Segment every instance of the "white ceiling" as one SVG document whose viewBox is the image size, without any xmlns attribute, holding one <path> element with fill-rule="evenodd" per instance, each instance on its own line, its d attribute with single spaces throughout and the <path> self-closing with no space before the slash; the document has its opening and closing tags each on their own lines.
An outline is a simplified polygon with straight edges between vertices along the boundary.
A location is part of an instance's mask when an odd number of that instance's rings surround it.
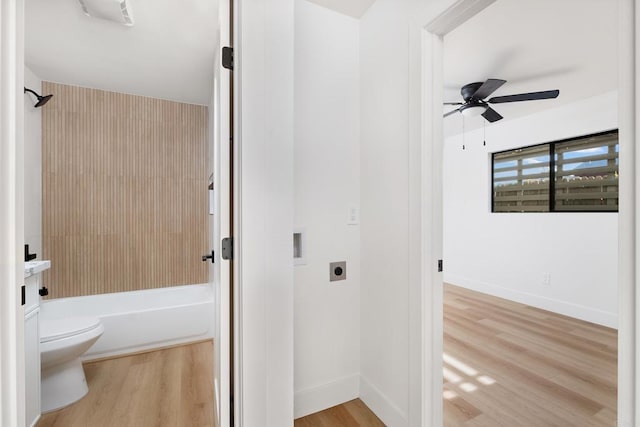
<svg viewBox="0 0 640 427">
<path fill-rule="evenodd" d="M 306 0 L 335 11 L 358 19 L 361 18 L 368 8 L 373 4 L 375 0 Z"/>
<path fill-rule="evenodd" d="M 214 57 L 217 40 L 218 0 L 133 0 L 129 1 L 136 24 L 131 28 L 115 23 L 84 16 L 78 0 L 26 0 L 25 64 L 42 80 L 204 105 L 209 103 L 212 92 Z"/>
<path fill-rule="evenodd" d="M 132 0 L 131 5 L 136 22 L 133 28 L 85 17 L 77 0 L 26 0 L 26 64 L 41 78 L 45 80 L 199 104 L 208 104 L 210 100 L 217 30 L 217 0 Z M 617 2 L 609 0 L 547 0 L 525 1 L 499 0 L 445 37 L 445 100 L 460 101 L 459 88 L 466 83 L 500 77 L 508 82 L 493 95 L 560 89 L 559 99 L 497 105 L 496 109 L 508 120 L 558 105 L 617 89 Z M 375 0 L 307 0 L 355 18 L 361 17 Z M 461 130 L 461 115 L 454 115 L 445 120 L 447 135 Z M 482 119 L 467 120 L 467 128 L 482 126 Z"/>
<path fill-rule="evenodd" d="M 524 1 L 499 0 L 445 36 L 444 89 L 445 101 L 462 101 L 459 90 L 464 84 L 494 78 L 508 80 L 493 96 L 556 89 L 560 90 L 559 98 L 552 100 L 544 100 L 494 105 L 494 109 L 504 116 L 505 121 L 617 89 L 618 60 L 617 55 L 617 2 L 609 0 L 546 0 Z M 451 135 L 462 131 L 462 115 L 456 114 L 445 118 L 445 135 Z M 483 118 L 465 119 L 465 129 L 482 126 Z M 445 106 L 445 111 L 453 109 Z"/>
</svg>

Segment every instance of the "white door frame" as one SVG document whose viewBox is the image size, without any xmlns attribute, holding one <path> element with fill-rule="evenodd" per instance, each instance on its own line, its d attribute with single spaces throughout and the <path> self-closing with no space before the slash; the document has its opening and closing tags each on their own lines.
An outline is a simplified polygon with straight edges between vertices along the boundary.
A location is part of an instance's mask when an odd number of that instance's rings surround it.
<svg viewBox="0 0 640 427">
<path fill-rule="evenodd" d="M 0 271 L 0 424 L 4 426 L 23 426 L 25 422 L 24 311 L 20 305 L 21 294 L 20 289 L 24 281 L 23 248 L 24 240 L 23 165 L 24 68 L 23 48 L 24 20 L 24 0 L 1 1 L 0 9 Z"/>
<path fill-rule="evenodd" d="M 635 250 L 640 241 L 640 230 L 637 226 L 640 212 L 636 207 L 640 185 L 636 184 L 636 169 L 640 163 L 640 150 L 635 150 L 634 141 L 640 141 L 638 109 L 640 98 L 637 70 L 640 70 L 640 37 L 635 30 L 640 19 L 640 0 L 618 0 L 619 14 L 619 108 L 620 172 L 619 249 L 618 293 L 619 297 L 618 370 L 618 427 L 633 427 L 640 419 L 640 373 L 636 370 L 639 360 L 640 328 L 636 328 L 636 306 L 640 306 L 640 292 L 634 292 L 638 281 L 636 266 L 640 261 L 640 251 Z M 442 331 L 442 277 L 437 271 L 435 261 L 442 248 L 442 159 L 444 142 L 442 132 L 443 43 L 442 36 L 463 23 L 457 18 L 482 2 L 475 0 L 460 0 L 427 25 L 423 33 L 423 149 L 423 201 L 423 251 L 424 256 L 423 277 L 423 327 L 425 340 L 423 344 L 423 392 L 425 396 L 422 421 L 423 426 L 441 426 L 443 422 L 441 377 Z M 425 208 L 431 201 L 431 209 Z"/>
<path fill-rule="evenodd" d="M 638 281 L 638 274 L 636 267 L 640 253 L 637 248 L 640 243 L 640 234 L 638 229 L 640 210 L 637 205 L 640 186 L 637 182 L 638 176 L 637 169 L 640 164 L 640 151 L 635 149 L 635 142 L 639 140 L 640 122 L 638 106 L 640 102 L 640 94 L 638 84 L 638 62 L 640 58 L 640 38 L 637 31 L 640 20 L 640 0 L 619 0 L 619 80 L 618 105 L 620 152 L 620 195 L 618 245 L 618 270 L 619 318 L 618 341 L 618 427 L 635 427 L 640 420 L 640 381 L 638 369 L 640 351 L 640 343 L 639 330 L 636 325 L 637 308 L 640 304 L 640 294 L 635 291 Z"/>
</svg>

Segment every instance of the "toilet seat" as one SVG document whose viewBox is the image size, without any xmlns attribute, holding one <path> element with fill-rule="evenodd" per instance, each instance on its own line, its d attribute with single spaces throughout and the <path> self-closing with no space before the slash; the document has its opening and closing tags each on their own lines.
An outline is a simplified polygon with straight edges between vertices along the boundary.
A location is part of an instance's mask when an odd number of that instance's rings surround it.
<svg viewBox="0 0 640 427">
<path fill-rule="evenodd" d="M 72 318 L 53 319 L 49 319 L 45 322 L 41 322 L 40 329 L 40 342 L 45 343 L 70 337 L 88 332 L 101 326 L 100 319 L 93 317 L 70 317 Z"/>
</svg>

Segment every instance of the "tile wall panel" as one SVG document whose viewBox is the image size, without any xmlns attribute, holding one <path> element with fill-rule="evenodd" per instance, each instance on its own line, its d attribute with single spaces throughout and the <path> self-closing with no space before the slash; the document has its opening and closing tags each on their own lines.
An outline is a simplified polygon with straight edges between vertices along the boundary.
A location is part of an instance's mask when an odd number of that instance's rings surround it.
<svg viewBox="0 0 640 427">
<path fill-rule="evenodd" d="M 207 107 L 144 97 L 44 82 L 42 91 L 55 96 L 43 109 L 43 257 L 52 261 L 52 266 L 44 278 L 52 298 L 121 292 L 207 282 L 207 266 L 200 259 L 207 251 L 208 180 L 207 175 Z"/>
</svg>

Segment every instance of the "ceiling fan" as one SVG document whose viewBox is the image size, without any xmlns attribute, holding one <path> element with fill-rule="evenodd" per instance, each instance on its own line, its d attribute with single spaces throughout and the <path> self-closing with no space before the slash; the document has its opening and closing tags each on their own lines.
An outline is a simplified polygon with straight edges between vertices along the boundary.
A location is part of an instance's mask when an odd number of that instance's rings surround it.
<svg viewBox="0 0 640 427">
<path fill-rule="evenodd" d="M 485 82 L 478 82 L 467 84 L 461 88 L 461 94 L 464 102 L 445 102 L 444 105 L 455 105 L 460 107 L 444 114 L 443 117 L 447 117 L 457 112 L 461 112 L 464 116 L 471 117 L 481 115 L 489 122 L 493 122 L 503 119 L 501 115 L 489 106 L 489 104 L 494 104 L 556 98 L 559 94 L 559 90 L 552 90 L 493 97 L 487 100 L 484 100 L 507 81 L 498 79 L 489 79 Z"/>
</svg>

